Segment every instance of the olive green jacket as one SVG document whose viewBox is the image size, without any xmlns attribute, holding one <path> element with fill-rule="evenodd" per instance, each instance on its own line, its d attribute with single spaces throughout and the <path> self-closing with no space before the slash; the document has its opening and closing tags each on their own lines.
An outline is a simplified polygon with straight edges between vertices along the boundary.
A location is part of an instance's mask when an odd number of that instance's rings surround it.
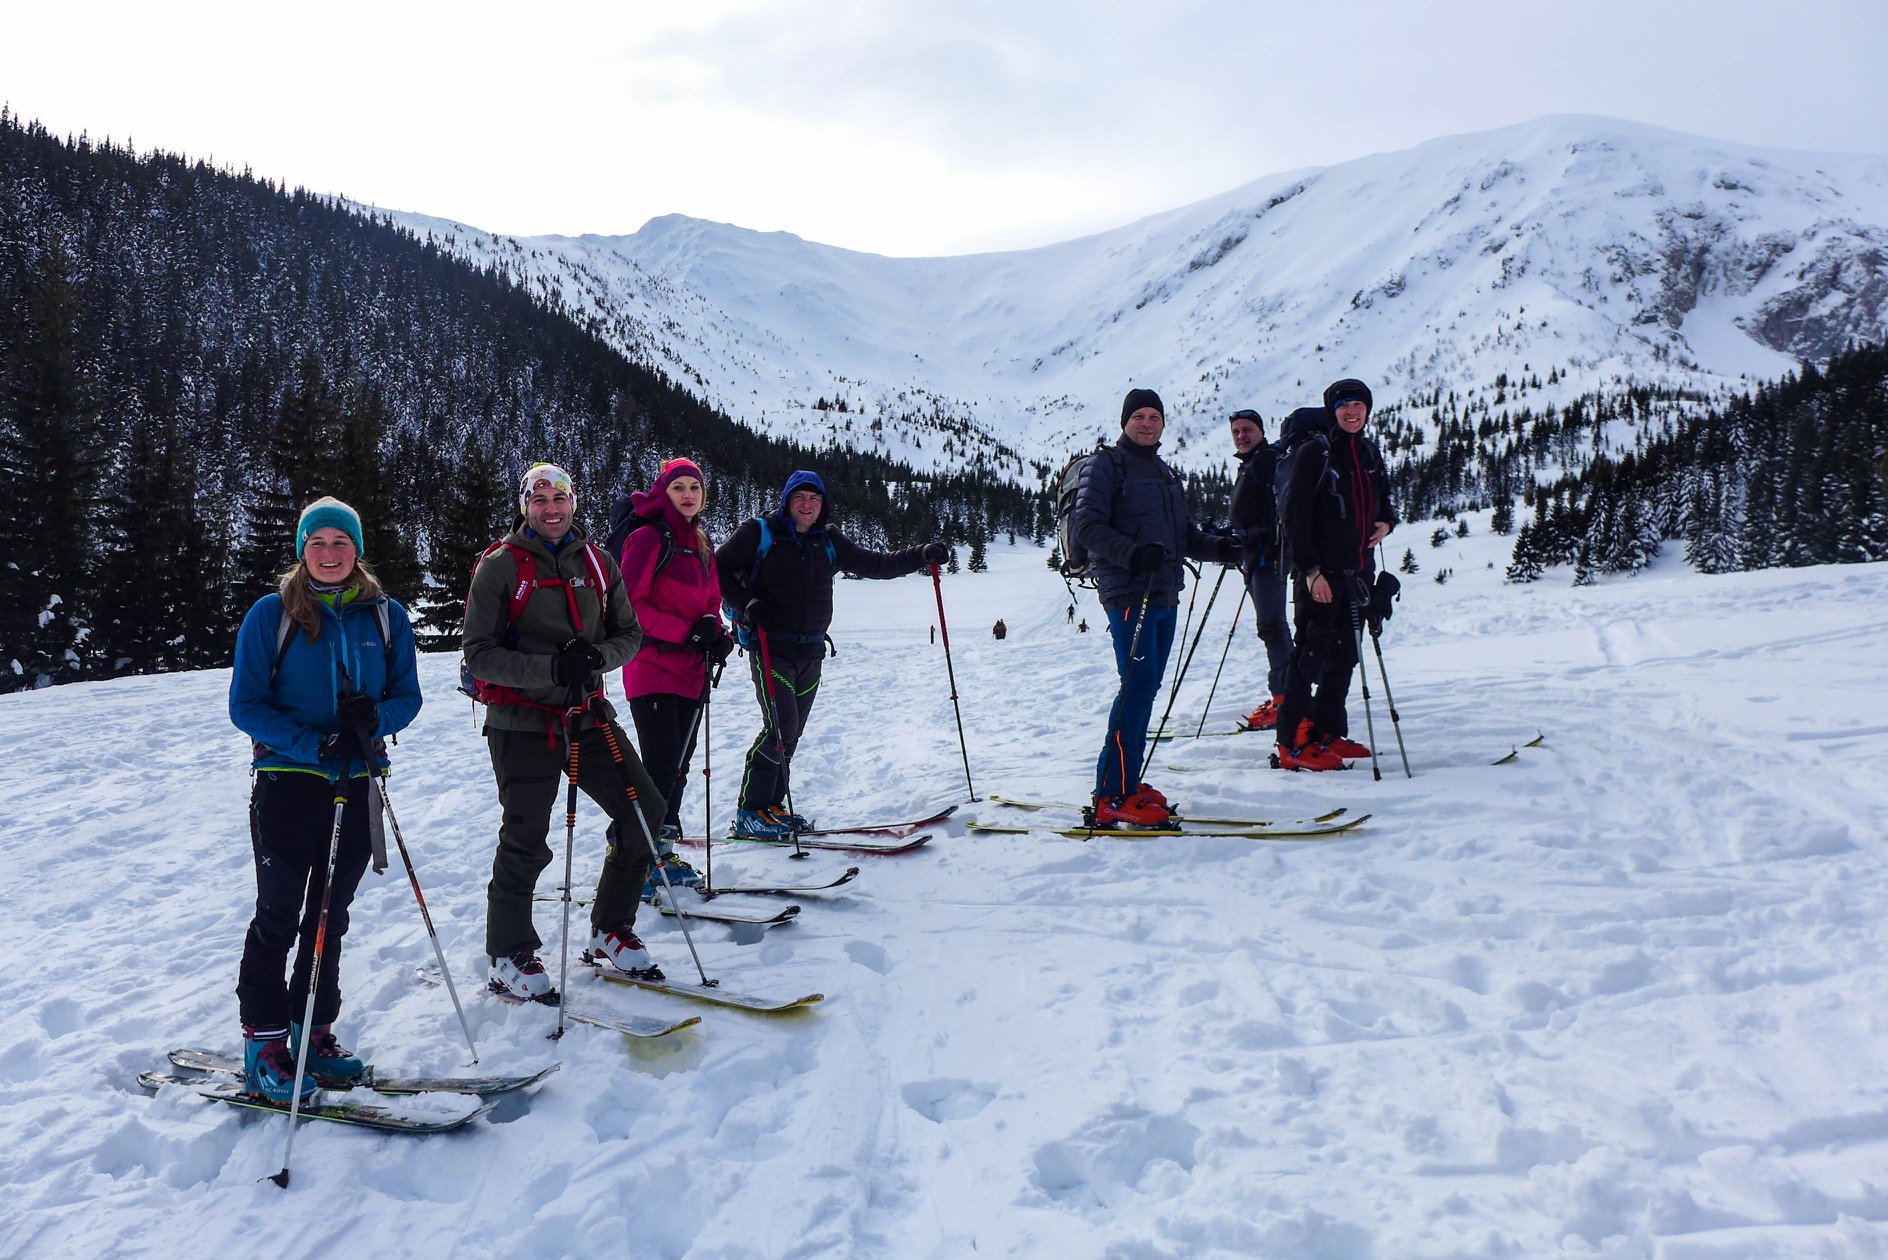
<svg viewBox="0 0 1888 1260">
<path fill-rule="evenodd" d="M 479 563 L 473 575 L 462 633 L 463 657 L 475 679 L 515 689 L 532 703 L 557 709 L 571 704 L 577 697 L 552 679 L 552 656 L 568 641 L 577 636 L 597 646 L 603 657 L 602 674 L 620 669 L 639 650 L 643 635 L 615 561 L 597 548 L 608 590 L 598 593 L 585 554 L 586 532 L 575 525 L 555 556 L 541 539 L 520 525 L 502 540 L 532 554 L 537 580 L 553 578 L 576 582 L 575 587 L 541 586 L 534 590 L 515 624 L 507 622 L 511 591 L 520 580 L 519 563 L 504 547 L 494 550 Z M 544 730 L 548 714 L 525 705 L 489 705 L 486 711 L 487 729 Z M 600 676 L 592 675 L 585 693 L 598 689 Z M 594 710 L 577 720 L 580 727 L 593 722 Z M 573 623 L 571 598 L 583 625 Z"/>
</svg>

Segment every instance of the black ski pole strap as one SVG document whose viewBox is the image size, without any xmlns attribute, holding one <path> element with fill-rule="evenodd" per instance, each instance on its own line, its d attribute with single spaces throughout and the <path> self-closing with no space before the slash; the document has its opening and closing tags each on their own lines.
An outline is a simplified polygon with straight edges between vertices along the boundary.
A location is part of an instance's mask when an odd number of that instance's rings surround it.
<svg viewBox="0 0 1888 1260">
<path fill-rule="evenodd" d="M 367 810 L 372 869 L 375 874 L 382 874 L 388 869 L 389 861 L 386 845 L 384 817 L 386 808 L 384 795 L 372 784 L 366 784 L 371 798 L 363 803 Z M 370 776 L 378 774 L 370 759 L 366 765 Z"/>
</svg>

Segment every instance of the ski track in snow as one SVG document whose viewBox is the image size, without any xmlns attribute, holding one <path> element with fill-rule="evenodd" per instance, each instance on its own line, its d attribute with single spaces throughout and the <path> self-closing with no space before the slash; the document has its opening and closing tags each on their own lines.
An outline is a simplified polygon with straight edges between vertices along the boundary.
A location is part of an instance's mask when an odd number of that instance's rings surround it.
<svg viewBox="0 0 1888 1260">
<path fill-rule="evenodd" d="M 392 796 L 489 1072 L 564 1060 L 564 1070 L 460 1133 L 416 1140 L 306 1124 L 287 1192 L 256 1180 L 280 1167 L 284 1122 L 134 1083 L 173 1044 L 234 1044 L 236 964 L 253 899 L 244 744 L 225 719 L 226 672 L 131 679 L 0 698 L 0 861 L 12 912 L 0 918 L 2 1255 L 216 1254 L 735 1257 L 1648 1256 L 1690 1259 L 1888 1255 L 1888 1089 L 1884 1089 L 1882 944 L 1888 683 L 1880 664 L 1888 565 L 1697 577 L 1669 558 L 1633 580 L 1500 586 L 1506 547 L 1474 516 L 1471 536 L 1419 557 L 1458 574 L 1446 587 L 1414 577 L 1383 642 L 1414 778 L 1403 778 L 1373 657 L 1368 667 L 1384 776 L 1271 772 L 1260 735 L 1162 744 L 1148 776 L 1193 812 L 1298 817 L 1340 805 L 1374 817 L 1341 840 L 967 838 L 956 818 L 922 851 L 889 859 L 716 847 L 716 876 L 805 878 L 857 862 L 864 874 L 776 929 L 693 927 L 707 967 L 736 989 L 827 993 L 825 1004 L 786 1018 L 756 1017 L 571 976 L 573 994 L 610 1010 L 702 1015 L 699 1027 L 646 1043 L 578 1025 L 553 1045 L 550 1013 L 482 998 L 484 889 L 497 819 L 488 761 L 447 653 L 422 659 L 427 707 L 396 749 Z M 955 665 L 977 791 L 1083 800 L 1114 683 L 1100 610 L 1085 596 L 1086 637 L 1064 623 L 1065 594 L 1034 550 L 995 548 L 991 575 L 946 577 Z M 837 644 L 798 762 L 795 803 L 826 822 L 910 815 L 966 795 L 929 582 L 840 583 Z M 345 947 L 341 1033 L 386 1070 L 458 1072 L 468 1057 L 447 997 L 413 977 L 432 956 L 395 853 L 393 870 L 364 882 Z M 713 718 L 716 814 L 725 820 L 757 713 L 743 672 L 731 668 Z M 1259 651 L 1246 610 L 1207 727 L 1224 730 L 1255 701 Z M 1173 714 L 1192 732 L 1239 592 L 1227 582 Z M 645 911 L 640 925 L 671 976 L 693 976 L 679 926 Z M 579 885 L 596 877 L 603 823 L 586 800 L 576 848 Z M 958 817 L 1045 820 L 980 802 Z M 538 926 L 555 952 L 559 909 L 540 905 Z M 1366 738 L 1361 693 L 1352 690 L 1353 736 Z M 700 826 L 699 764 L 685 815 Z"/>
</svg>

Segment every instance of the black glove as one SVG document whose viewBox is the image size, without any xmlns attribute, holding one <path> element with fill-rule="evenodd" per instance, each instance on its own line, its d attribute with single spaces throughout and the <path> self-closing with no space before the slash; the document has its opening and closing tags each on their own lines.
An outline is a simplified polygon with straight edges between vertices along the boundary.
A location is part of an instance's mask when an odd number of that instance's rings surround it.
<svg viewBox="0 0 1888 1260">
<path fill-rule="evenodd" d="M 1393 613 L 1393 601 L 1400 590 L 1400 580 L 1387 571 L 1378 574 L 1369 605 L 1369 616 L 1373 629 L 1380 632 L 1381 624 L 1390 619 Z"/>
<path fill-rule="evenodd" d="M 337 705 L 337 725 L 341 732 L 355 734 L 362 747 L 366 747 L 378 730 L 379 716 L 377 705 L 369 696 L 360 692 L 351 692 L 341 697 Z"/>
<path fill-rule="evenodd" d="M 1244 553 L 1244 548 L 1238 539 L 1233 537 L 1221 537 L 1216 540 L 1216 559 L 1221 565 L 1236 566 L 1241 563 Z"/>
<path fill-rule="evenodd" d="M 362 746 L 357 735 L 350 731 L 341 731 L 325 735 L 319 746 L 318 757 L 322 762 L 340 762 L 360 759 L 363 755 Z"/>
<path fill-rule="evenodd" d="M 928 564 L 946 564 L 951 556 L 951 550 L 943 541 L 933 541 L 923 545 L 920 550 L 922 559 Z"/>
<path fill-rule="evenodd" d="M 589 642 L 573 637 L 558 649 L 552 660 L 553 682 L 562 687 L 587 687 L 591 677 L 603 667 L 604 659 L 600 650 Z"/>
<path fill-rule="evenodd" d="M 706 647 L 706 658 L 717 665 L 726 661 L 731 654 L 735 645 L 733 638 L 723 632 Z"/>
<path fill-rule="evenodd" d="M 707 654 L 715 641 L 724 637 L 719 617 L 712 613 L 704 614 L 693 622 L 683 644 L 688 649 Z"/>
<path fill-rule="evenodd" d="M 766 626 L 769 609 L 765 601 L 759 597 L 755 597 L 747 602 L 743 609 L 743 616 L 749 625 L 762 627 Z"/>
<path fill-rule="evenodd" d="M 1165 547 L 1157 543 L 1148 543 L 1135 548 L 1130 557 L 1128 567 L 1132 575 L 1141 576 L 1153 573 L 1165 563 L 1168 553 Z"/>
</svg>

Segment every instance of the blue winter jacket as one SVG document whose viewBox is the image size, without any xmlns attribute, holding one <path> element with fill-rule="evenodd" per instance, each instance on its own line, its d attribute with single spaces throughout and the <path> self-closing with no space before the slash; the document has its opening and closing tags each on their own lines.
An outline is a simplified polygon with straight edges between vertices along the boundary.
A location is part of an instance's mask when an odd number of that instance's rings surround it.
<svg viewBox="0 0 1888 1260">
<path fill-rule="evenodd" d="M 349 602 L 338 611 L 319 599 L 316 604 L 324 629 L 313 643 L 298 625 L 291 634 L 279 671 L 271 681 L 284 611 L 280 595 L 272 593 L 257 601 L 245 616 L 239 631 L 228 699 L 231 722 L 255 742 L 255 769 L 304 771 L 336 777 L 343 767 L 320 759 L 318 747 L 325 736 L 337 731 L 336 708 L 344 679 L 376 700 L 380 716 L 377 739 L 409 726 L 421 707 L 414 636 L 406 609 L 387 597 Z M 386 603 L 392 644 L 382 645 L 375 602 Z M 386 769 L 386 758 L 381 757 L 377 768 Z"/>
<path fill-rule="evenodd" d="M 1104 608 L 1119 608 L 1138 603 L 1147 587 L 1147 576 L 1131 576 L 1127 564 L 1136 547 L 1155 542 L 1167 548 L 1167 560 L 1154 575 L 1150 603 L 1157 606 L 1176 604 L 1184 582 L 1183 556 L 1205 561 L 1217 559 L 1218 542 L 1192 523 L 1180 477 L 1159 458 L 1156 447 L 1141 446 L 1123 434 L 1114 446 L 1100 450 L 1082 466 L 1073 513 L 1073 536 L 1087 551 Z"/>
</svg>

